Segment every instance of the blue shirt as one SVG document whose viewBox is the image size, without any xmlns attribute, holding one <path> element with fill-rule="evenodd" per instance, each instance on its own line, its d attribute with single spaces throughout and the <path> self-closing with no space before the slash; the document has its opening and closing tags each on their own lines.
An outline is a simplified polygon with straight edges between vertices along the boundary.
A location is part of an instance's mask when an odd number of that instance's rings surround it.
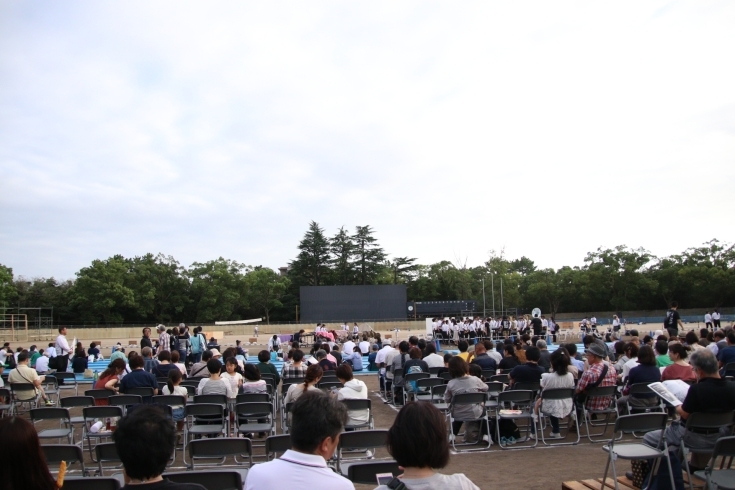
<svg viewBox="0 0 735 490">
<path fill-rule="evenodd" d="M 724 371 L 724 367 L 729 363 L 735 363 L 735 346 L 729 346 L 725 349 L 721 349 L 718 353 L 717 358 L 723 364 L 723 368 L 720 375 L 725 375 Z"/>
<path fill-rule="evenodd" d="M 152 374 L 140 369 L 135 369 L 124 376 L 120 382 L 120 392 L 125 393 L 127 389 L 131 388 L 148 387 L 155 389 L 158 389 L 158 385 L 156 377 Z"/>
<path fill-rule="evenodd" d="M 358 352 L 353 352 L 350 358 L 352 362 L 352 370 L 355 371 L 359 371 L 363 370 L 363 363 L 362 354 Z"/>
</svg>

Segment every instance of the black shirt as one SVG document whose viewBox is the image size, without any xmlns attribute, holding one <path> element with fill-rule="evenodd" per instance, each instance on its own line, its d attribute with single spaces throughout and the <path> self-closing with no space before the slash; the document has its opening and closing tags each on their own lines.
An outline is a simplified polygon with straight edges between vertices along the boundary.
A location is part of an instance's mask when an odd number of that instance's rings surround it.
<svg viewBox="0 0 735 490">
<path fill-rule="evenodd" d="M 547 371 L 537 364 L 528 362 L 522 365 L 517 366 L 510 371 L 510 378 L 513 379 L 514 383 L 525 382 L 540 382 L 542 374 Z"/>
<path fill-rule="evenodd" d="M 546 372 L 551 368 L 551 363 L 550 359 L 551 353 L 547 350 L 540 350 L 540 360 L 538 361 L 538 365 L 544 368 L 545 368 Z"/>
<path fill-rule="evenodd" d="M 497 365 L 496 361 L 485 353 L 484 353 L 475 357 L 471 364 L 476 364 L 480 366 L 484 370 L 497 370 Z"/>
<path fill-rule="evenodd" d="M 534 335 L 538 335 L 537 336 L 542 334 L 542 320 L 539 318 L 537 318 L 536 317 L 531 320 L 531 324 L 533 328 Z"/>
<path fill-rule="evenodd" d="M 153 483 L 145 484 L 127 485 L 123 486 L 121 490 L 206 490 L 206 488 L 200 484 L 188 483 L 176 483 L 164 478 L 162 481 Z"/>
<path fill-rule="evenodd" d="M 664 323 L 665 328 L 675 330 L 678 332 L 678 323 L 680 316 L 677 310 L 672 309 L 667 312 L 667 317 Z"/>
<path fill-rule="evenodd" d="M 154 376 L 159 377 L 168 377 L 169 373 L 172 369 L 179 369 L 176 365 L 171 363 L 167 364 L 160 364 L 160 363 L 153 367 L 151 371 Z"/>
<path fill-rule="evenodd" d="M 735 384 L 729 382 L 721 378 L 705 378 L 690 387 L 681 409 L 688 413 L 706 412 L 715 413 L 735 410 Z"/>
<path fill-rule="evenodd" d="M 141 340 L 140 344 L 140 348 L 142 349 L 146 347 L 154 348 L 153 347 L 150 337 L 143 337 Z"/>
<path fill-rule="evenodd" d="M 498 368 L 503 370 L 503 373 L 506 373 L 521 364 L 517 357 L 504 357 L 499 364 Z"/>
</svg>

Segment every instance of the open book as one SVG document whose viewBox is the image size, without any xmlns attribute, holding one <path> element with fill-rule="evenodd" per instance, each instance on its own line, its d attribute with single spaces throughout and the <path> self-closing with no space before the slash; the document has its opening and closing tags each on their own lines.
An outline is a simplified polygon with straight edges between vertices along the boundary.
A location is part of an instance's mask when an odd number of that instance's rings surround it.
<svg viewBox="0 0 735 490">
<path fill-rule="evenodd" d="M 650 388 L 660 396 L 664 401 L 673 406 L 677 406 L 682 405 L 682 401 L 681 401 L 665 386 L 660 382 L 656 382 L 654 383 L 648 384 L 649 388 Z"/>
</svg>

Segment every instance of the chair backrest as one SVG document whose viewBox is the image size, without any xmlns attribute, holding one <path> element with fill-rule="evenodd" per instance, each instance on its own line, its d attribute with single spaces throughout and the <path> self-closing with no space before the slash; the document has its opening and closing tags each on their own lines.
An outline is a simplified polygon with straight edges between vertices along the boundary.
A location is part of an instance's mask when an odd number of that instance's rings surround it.
<svg viewBox="0 0 735 490">
<path fill-rule="evenodd" d="M 727 412 L 710 413 L 702 412 L 691 413 L 687 419 L 686 426 L 687 430 L 695 429 L 717 429 L 731 425 L 733 422 L 734 414 L 731 410 Z"/>
<path fill-rule="evenodd" d="M 496 370 L 482 370 L 482 376 L 484 377 L 488 380 L 493 376 L 496 374 Z"/>
<path fill-rule="evenodd" d="M 327 375 L 323 376 L 318 384 L 318 386 L 319 386 L 324 383 L 337 383 L 339 382 L 338 378 L 334 375 Z"/>
<path fill-rule="evenodd" d="M 4 398 L 6 400 L 5 403 L 8 403 L 8 401 L 10 398 L 11 393 L 9 389 L 7 388 L 0 388 L 0 398 Z"/>
<path fill-rule="evenodd" d="M 529 403 L 533 401 L 534 395 L 533 391 L 527 390 L 507 390 L 509 391 L 500 392 L 497 397 L 498 407 L 505 403 Z"/>
<path fill-rule="evenodd" d="M 328 383 L 320 382 L 318 386 L 320 389 L 327 390 L 332 390 L 330 389 L 335 388 L 339 389 L 343 387 L 342 383 L 338 382 L 330 382 Z"/>
<path fill-rule="evenodd" d="M 107 399 L 116 394 L 114 391 L 105 389 L 91 389 L 84 392 L 86 396 L 90 396 L 96 399 Z"/>
<path fill-rule="evenodd" d="M 181 384 L 181 386 L 185 387 L 187 391 L 188 396 L 190 397 L 194 397 L 196 394 L 196 386 L 192 385 L 187 385 Z"/>
<path fill-rule="evenodd" d="M 417 373 L 409 373 L 404 376 L 404 381 L 407 382 L 416 381 L 422 379 L 428 379 L 430 376 L 430 374 L 425 372 L 419 372 Z"/>
<path fill-rule="evenodd" d="M 226 490 L 239 489 L 243 488 L 243 484 L 241 475 L 238 471 L 226 470 L 211 470 L 203 471 L 200 470 L 196 471 L 192 471 L 169 473 L 165 473 L 163 476 L 176 483 L 195 483 L 203 486 L 208 490 Z"/>
<path fill-rule="evenodd" d="M 73 381 L 75 384 L 77 381 L 76 376 L 74 373 L 64 372 L 56 372 L 52 375 L 58 379 L 56 380 L 60 380 L 69 381 Z"/>
<path fill-rule="evenodd" d="M 66 477 L 64 480 L 63 490 L 117 490 L 121 488 L 120 482 L 117 478 L 111 477 Z"/>
<path fill-rule="evenodd" d="M 395 379 L 395 377 L 403 377 L 404 372 L 403 368 L 396 368 L 392 371 Z"/>
<path fill-rule="evenodd" d="M 270 395 L 266 393 L 245 393 L 237 395 L 236 399 L 236 403 L 246 403 L 263 402 L 270 403 L 271 401 Z"/>
<path fill-rule="evenodd" d="M 194 403 L 199 404 L 216 404 L 227 405 L 227 396 L 222 394 L 210 394 L 206 395 L 194 395 Z"/>
<path fill-rule="evenodd" d="M 418 389 L 425 388 L 430 388 L 436 386 L 444 385 L 444 380 L 440 379 L 441 378 L 433 377 L 434 378 L 428 377 L 430 378 L 423 378 L 416 381 L 416 385 Z"/>
<path fill-rule="evenodd" d="M 442 367 L 438 366 L 436 367 L 430 367 L 429 369 L 429 373 L 432 375 L 438 375 L 440 369 L 442 369 Z"/>
<path fill-rule="evenodd" d="M 143 403 L 142 402 L 142 396 L 138 395 L 126 394 L 121 395 L 116 395 L 109 397 L 108 401 L 109 405 L 120 406 L 125 407 Z"/>
<path fill-rule="evenodd" d="M 727 458 L 731 458 L 735 457 L 735 436 L 730 436 L 726 437 L 720 437 L 715 444 L 714 449 L 712 456 L 712 460 L 715 461 L 719 457 Z"/>
<path fill-rule="evenodd" d="M 548 389 L 541 392 L 541 398 L 547 400 L 556 400 L 573 399 L 575 394 L 574 388 L 556 388 L 554 389 Z"/>
<path fill-rule="evenodd" d="M 342 402 L 346 405 L 347 409 L 351 411 L 354 410 L 371 410 L 371 399 L 343 399 Z"/>
<path fill-rule="evenodd" d="M 447 371 L 445 371 L 438 375 L 438 377 L 448 382 L 448 380 L 449 382 L 452 378 L 451 374 Z"/>
<path fill-rule="evenodd" d="M 285 434 L 283 435 L 276 435 L 267 437 L 265 441 L 265 452 L 268 457 L 277 453 L 282 453 L 292 448 L 291 438 L 290 434 Z"/>
<path fill-rule="evenodd" d="M 216 403 L 194 403 L 185 405 L 185 410 L 186 416 L 201 416 L 220 417 L 224 422 L 224 408 L 222 404 Z"/>
<path fill-rule="evenodd" d="M 159 395 L 152 397 L 152 402 L 155 404 L 170 406 L 181 406 L 186 405 L 187 398 L 183 396 L 179 395 Z"/>
<path fill-rule="evenodd" d="M 615 395 L 617 388 L 616 386 L 603 386 L 605 387 L 597 386 L 599 387 L 591 388 L 586 390 L 588 398 L 594 397 L 611 396 Z"/>
<path fill-rule="evenodd" d="M 513 384 L 513 390 L 529 390 L 537 393 L 540 389 L 540 382 L 518 382 Z"/>
<path fill-rule="evenodd" d="M 48 444 L 42 444 L 41 448 L 48 464 L 57 464 L 63 461 L 70 463 L 81 462 L 83 468 L 84 457 L 82 449 L 80 446 L 69 444 L 60 444 L 56 445 Z"/>
<path fill-rule="evenodd" d="M 9 383 L 10 389 L 13 395 L 17 397 L 17 392 L 23 392 L 32 391 L 35 393 L 36 388 L 34 384 L 30 383 Z"/>
<path fill-rule="evenodd" d="M 504 383 L 496 381 L 487 381 L 486 384 L 488 387 L 488 392 L 491 393 L 499 393 L 503 391 L 504 389 Z"/>
<path fill-rule="evenodd" d="M 54 407 L 47 408 L 36 408 L 30 410 L 30 417 L 33 422 L 41 420 L 63 420 L 68 423 L 70 419 L 70 414 L 68 408 Z"/>
<path fill-rule="evenodd" d="M 87 418 L 88 419 L 115 417 L 122 417 L 123 413 L 122 408 L 118 406 L 92 406 L 90 407 L 83 407 L 82 412 L 86 422 Z"/>
<path fill-rule="evenodd" d="M 181 386 L 193 386 L 194 388 L 198 387 L 199 383 L 199 380 L 197 379 L 188 378 L 181 381 Z"/>
<path fill-rule="evenodd" d="M 347 470 L 347 476 L 350 481 L 357 484 L 363 484 L 372 485 L 376 484 L 376 475 L 383 473 L 390 473 L 395 477 L 402 473 L 398 466 L 398 463 L 394 461 L 370 461 L 372 462 L 350 464 Z"/>
<path fill-rule="evenodd" d="M 266 417 L 272 414 L 273 407 L 271 403 L 267 402 L 254 402 L 250 403 L 239 403 L 235 405 L 235 412 L 241 417 Z"/>
<path fill-rule="evenodd" d="M 620 416 L 616 418 L 614 433 L 622 431 L 634 431 L 647 432 L 660 429 L 665 430 L 668 419 L 668 414 L 661 412 L 653 412 L 651 413 L 644 413 Z M 613 438 L 616 436 L 613 433 Z"/>
<path fill-rule="evenodd" d="M 229 456 L 240 456 L 252 458 L 252 443 L 250 439 L 244 438 L 219 438 L 193 440 L 188 443 L 187 447 L 187 451 L 192 459 L 192 467 L 194 464 L 193 458 L 219 458 Z"/>
<path fill-rule="evenodd" d="M 168 377 L 161 377 L 159 376 L 155 379 L 157 379 L 157 382 L 166 384 L 168 380 Z"/>
<path fill-rule="evenodd" d="M 508 384 L 509 380 L 509 375 L 507 374 L 497 374 L 490 377 L 489 381 L 496 381 L 501 382 L 505 384 Z"/>
<path fill-rule="evenodd" d="M 466 405 L 482 403 L 484 404 L 488 397 L 486 392 L 477 392 L 475 393 L 455 393 L 452 397 L 451 403 L 455 406 L 460 405 Z"/>
<path fill-rule="evenodd" d="M 118 454 L 116 446 L 114 442 L 110 443 L 102 443 L 96 444 L 94 448 L 96 457 L 99 462 L 120 462 L 119 454 Z"/>
<path fill-rule="evenodd" d="M 380 447 L 385 446 L 387 442 L 388 430 L 382 430 L 377 429 L 373 430 L 362 430 L 346 432 L 342 432 L 340 436 L 339 445 L 338 449 L 346 448 L 365 449 Z"/>
<path fill-rule="evenodd" d="M 630 385 L 629 390 L 629 394 L 632 395 L 649 394 L 653 394 L 657 396 L 655 391 L 650 388 L 647 383 L 637 383 Z"/>
<path fill-rule="evenodd" d="M 731 375 L 735 373 L 735 362 L 730 362 L 725 365 L 724 370 L 723 372 L 727 375 Z"/>
<path fill-rule="evenodd" d="M 60 398 L 60 405 L 66 408 L 79 407 L 94 406 L 94 397 L 88 396 L 70 396 L 68 397 Z"/>
<path fill-rule="evenodd" d="M 128 394 L 139 395 L 145 398 L 154 396 L 153 388 L 149 387 L 133 387 L 131 388 L 127 388 L 125 393 Z"/>
</svg>

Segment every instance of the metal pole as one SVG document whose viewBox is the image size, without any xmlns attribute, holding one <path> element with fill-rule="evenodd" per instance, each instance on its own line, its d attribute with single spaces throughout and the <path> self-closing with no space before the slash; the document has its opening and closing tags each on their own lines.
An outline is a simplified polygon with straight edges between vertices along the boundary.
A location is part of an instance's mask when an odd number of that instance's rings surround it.
<svg viewBox="0 0 735 490">
<path fill-rule="evenodd" d="M 494 319 L 496 315 L 495 311 L 494 294 L 494 274 L 492 274 L 491 277 L 491 287 L 492 301 L 493 317 Z"/>
<path fill-rule="evenodd" d="M 503 294 L 503 285 L 502 276 L 500 279 L 500 288 L 501 300 L 501 315 L 504 315 L 504 311 Z"/>
<path fill-rule="evenodd" d="M 484 276 L 482 279 L 483 303 L 483 318 L 487 317 L 486 316 L 486 306 L 485 293 L 485 289 Z"/>
</svg>

